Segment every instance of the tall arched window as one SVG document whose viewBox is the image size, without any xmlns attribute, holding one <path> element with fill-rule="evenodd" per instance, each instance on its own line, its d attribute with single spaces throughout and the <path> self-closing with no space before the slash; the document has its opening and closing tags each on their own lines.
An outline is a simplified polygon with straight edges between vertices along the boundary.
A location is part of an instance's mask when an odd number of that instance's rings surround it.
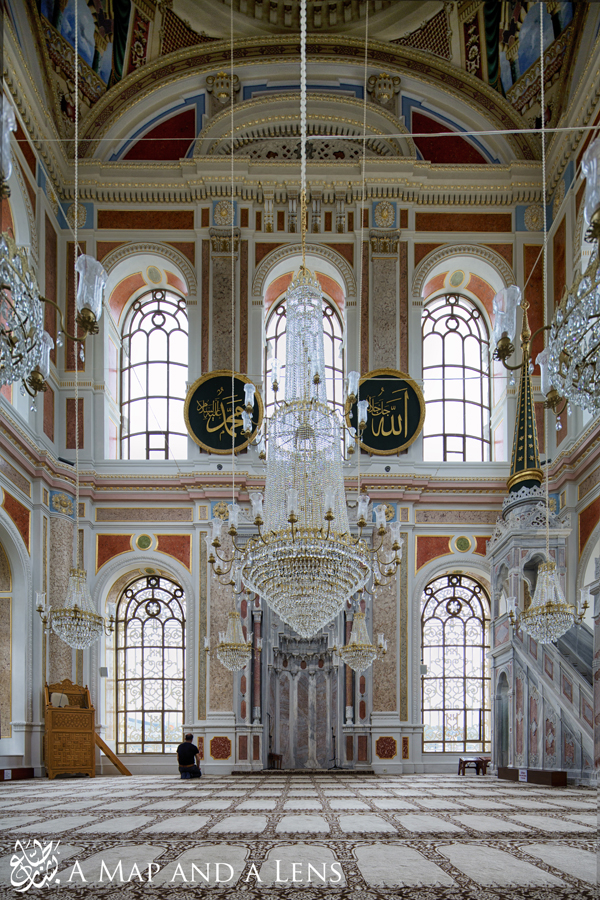
<svg viewBox="0 0 600 900">
<path fill-rule="evenodd" d="M 148 576 L 135 581 L 124 590 L 117 605 L 116 629 L 117 747 L 117 753 L 163 753 L 173 751 L 180 742 L 184 718 L 185 596 L 181 587 L 163 576 Z"/>
<path fill-rule="evenodd" d="M 123 459 L 187 459 L 187 434 L 183 413 L 188 372 L 188 326 L 186 300 L 169 291 L 155 290 L 134 301 L 125 319 L 122 335 L 121 396 L 122 423 L 121 428 L 121 455 Z"/>
<path fill-rule="evenodd" d="M 423 381 L 426 406 L 426 415 L 423 430 L 423 459 L 433 461 L 488 461 L 490 457 L 490 390 L 489 367 L 489 334 L 482 313 L 471 301 L 459 295 L 444 295 L 434 299 L 425 306 L 422 323 L 423 343 Z"/>
<path fill-rule="evenodd" d="M 438 578 L 427 585 L 421 599 L 422 645 L 422 663 L 427 666 L 427 673 L 422 676 L 422 710 L 424 729 L 423 746 L 425 752 L 487 753 L 490 748 L 490 673 L 486 654 L 489 649 L 489 600 L 483 587 L 474 579 L 464 575 L 453 574 Z"/>
<path fill-rule="evenodd" d="M 344 410 L 344 371 L 343 346 L 343 327 L 341 314 L 338 309 L 323 297 L 324 358 L 328 400 L 343 414 Z M 285 386 L 286 334 L 286 313 L 285 300 L 282 300 L 269 311 L 266 325 L 265 356 L 264 367 L 265 377 L 266 415 L 270 415 L 276 399 L 271 387 L 271 362 L 274 357 L 280 362 L 280 380 L 277 394 L 280 398 L 284 396 Z"/>
</svg>

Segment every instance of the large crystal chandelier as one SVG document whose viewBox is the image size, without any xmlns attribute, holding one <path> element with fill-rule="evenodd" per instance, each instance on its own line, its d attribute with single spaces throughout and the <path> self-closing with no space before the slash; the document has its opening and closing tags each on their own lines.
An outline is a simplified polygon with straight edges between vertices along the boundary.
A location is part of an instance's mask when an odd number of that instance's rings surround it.
<svg viewBox="0 0 600 900">
<path fill-rule="evenodd" d="M 596 242 L 585 273 L 577 272 L 573 283 L 566 291 L 555 314 L 551 329 L 548 350 L 548 370 L 551 386 L 563 397 L 593 414 L 600 412 L 600 261 L 598 251 L 598 241 L 600 237 L 600 137 L 587 150 L 582 161 L 582 172 L 587 179 L 584 212 L 585 222 L 589 227 L 585 240 Z"/>
<path fill-rule="evenodd" d="M 64 606 L 60 607 L 45 606 L 45 594 L 37 594 L 38 604 L 37 609 L 45 626 L 52 629 L 60 639 L 74 649 L 86 649 L 104 633 L 108 634 L 112 633 L 115 618 L 111 614 L 108 624 L 96 611 L 89 589 L 86 571 L 76 567 L 71 568 Z"/>
<path fill-rule="evenodd" d="M 268 449 L 265 497 L 257 492 L 251 494 L 252 520 L 259 533 L 238 544 L 240 508 L 234 501 L 229 507 L 229 533 L 234 549 L 229 555 L 221 544 L 222 520 L 213 518 L 208 561 L 223 584 L 239 584 L 259 595 L 278 616 L 303 638 L 310 638 L 340 613 L 373 580 L 374 585 L 389 583 L 401 562 L 400 522 L 391 523 L 391 550 L 383 549 L 387 528 L 385 504 L 376 507 L 375 545 L 370 547 L 366 532 L 369 497 L 361 493 L 358 504 L 357 535 L 350 534 L 342 468 L 342 427 L 337 412 L 327 403 L 321 285 L 307 266 L 305 257 L 306 215 L 306 1 L 301 2 L 301 235 L 302 263 L 286 293 L 286 364 L 285 397 L 277 402 L 267 426 Z M 367 401 L 359 401 L 359 428 L 366 427 Z M 277 391 L 276 373 L 272 387 Z"/>
<path fill-rule="evenodd" d="M 533 599 L 528 609 L 520 613 L 519 620 L 522 627 L 539 643 L 551 643 L 559 638 L 572 627 L 578 617 L 575 607 L 567 603 L 556 572 L 556 564 L 552 559 L 538 566 L 536 586 Z"/>
<path fill-rule="evenodd" d="M 0 239 L 0 384 L 5 385 L 27 378 L 40 363 L 42 357 L 43 345 L 40 339 L 43 332 L 43 321 L 44 315 L 36 279 L 29 266 L 26 250 L 17 247 L 16 243 L 9 234 L 1 234 Z"/>
</svg>

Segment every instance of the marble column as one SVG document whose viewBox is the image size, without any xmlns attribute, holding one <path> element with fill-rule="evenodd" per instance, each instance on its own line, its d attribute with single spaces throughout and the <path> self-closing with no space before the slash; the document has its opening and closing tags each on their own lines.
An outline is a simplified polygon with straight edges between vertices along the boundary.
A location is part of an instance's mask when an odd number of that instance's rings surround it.
<svg viewBox="0 0 600 900">
<path fill-rule="evenodd" d="M 232 228 L 210 228 L 212 280 L 211 315 L 211 333 L 212 339 L 211 370 L 228 370 L 235 369 L 235 351 L 232 358 Z M 236 228 L 233 233 L 233 245 L 234 263 L 233 268 L 234 322 L 238 321 L 237 291 L 235 282 L 239 249 L 239 239 L 240 231 Z"/>
<path fill-rule="evenodd" d="M 297 735 L 298 703 L 298 681 L 300 672 L 298 670 L 290 673 L 289 722 L 289 744 L 290 768 L 296 768 L 296 758 L 295 754 Z"/>
<path fill-rule="evenodd" d="M 398 246 L 401 232 L 382 229 L 373 229 L 369 233 L 371 256 L 371 307 L 370 314 L 372 331 L 371 336 L 370 369 L 389 368 L 396 369 L 398 364 L 398 347 L 397 343 L 398 327 Z"/>
<path fill-rule="evenodd" d="M 317 753 L 317 701 L 316 678 L 317 672 L 316 668 L 311 666 L 308 672 L 308 713 L 307 717 L 308 731 L 308 756 L 306 764 L 306 768 L 318 768 Z"/>
<path fill-rule="evenodd" d="M 259 644 L 261 637 L 262 611 L 257 609 L 252 609 L 253 623 L 254 646 L 253 651 L 253 683 L 252 714 L 253 724 L 260 724 L 261 720 L 261 652 L 259 649 Z"/>
<path fill-rule="evenodd" d="M 232 712 L 234 708 L 234 690 L 233 673 L 226 669 L 218 660 L 215 653 L 210 653 L 209 686 L 209 712 Z M 232 586 L 219 583 L 218 577 L 210 577 L 209 581 L 210 587 L 209 601 L 210 615 L 210 647 L 216 649 L 219 639 L 219 632 L 226 632 L 227 627 L 228 615 L 234 608 Z M 222 544 L 218 551 L 223 558 L 229 558 L 232 551 L 231 538 L 225 533 L 221 538 Z"/>
<path fill-rule="evenodd" d="M 398 662 L 397 657 L 397 636 L 398 596 L 400 571 L 390 584 L 376 587 L 372 605 L 372 627 L 371 640 L 377 644 L 378 634 L 383 633 L 388 643 L 388 650 L 383 662 L 375 663 L 373 682 L 373 712 L 387 712 L 398 711 L 397 683 Z M 383 552 L 389 554 L 391 550 L 391 536 L 388 531 L 383 539 Z"/>
<path fill-rule="evenodd" d="M 353 671 L 347 664 L 345 667 L 345 712 L 346 724 L 352 724 L 353 720 L 354 701 L 353 688 Z M 352 620 L 347 615 L 345 625 L 345 645 L 349 643 L 352 626 Z"/>
<path fill-rule="evenodd" d="M 50 540 L 48 592 L 47 602 L 54 608 L 62 607 L 66 598 L 70 571 L 73 562 L 74 521 L 66 515 L 51 515 L 50 520 Z M 73 676 L 73 658 L 72 649 L 53 632 L 50 633 L 48 645 L 49 665 L 49 683 L 55 683 L 67 679 L 71 680 Z"/>
</svg>

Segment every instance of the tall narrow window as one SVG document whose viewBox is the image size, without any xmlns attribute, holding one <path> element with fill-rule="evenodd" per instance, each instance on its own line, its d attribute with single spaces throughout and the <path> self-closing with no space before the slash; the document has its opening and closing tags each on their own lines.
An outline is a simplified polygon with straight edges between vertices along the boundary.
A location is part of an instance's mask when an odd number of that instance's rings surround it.
<svg viewBox="0 0 600 900">
<path fill-rule="evenodd" d="M 451 574 L 434 580 L 425 589 L 421 600 L 422 623 L 422 661 L 427 667 L 427 673 L 422 676 L 422 710 L 424 729 L 423 745 L 426 752 L 487 753 L 490 748 L 491 715 L 490 710 L 490 673 L 486 655 L 489 648 L 489 601 L 483 587 L 475 580 L 464 575 Z"/>
<path fill-rule="evenodd" d="M 187 434 L 183 415 L 188 371 L 188 326 L 186 301 L 172 292 L 156 290 L 134 301 L 125 321 L 122 336 L 121 397 L 122 422 L 121 429 L 121 454 L 123 459 L 187 459 Z"/>
<path fill-rule="evenodd" d="M 184 713 L 185 600 L 183 589 L 163 576 L 148 576 L 134 582 L 125 589 L 117 605 L 116 626 L 117 748 L 117 753 L 164 753 L 173 751 L 181 741 Z"/>
<path fill-rule="evenodd" d="M 344 415 L 344 383 L 343 334 L 342 320 L 339 311 L 323 298 L 324 358 L 328 400 Z M 281 301 L 276 307 L 269 312 L 266 327 L 266 345 L 264 369 L 265 373 L 266 415 L 270 415 L 275 401 L 275 396 L 271 387 L 272 358 L 276 358 L 280 363 L 280 378 L 277 396 L 283 398 L 285 389 L 286 327 L 286 312 L 285 301 Z"/>
<path fill-rule="evenodd" d="M 489 341 L 488 329 L 481 312 L 470 300 L 458 295 L 443 295 L 426 304 L 423 314 L 423 379 L 426 407 L 426 414 L 423 431 L 423 456 L 426 461 L 486 461 L 490 459 L 490 408 Z"/>
</svg>

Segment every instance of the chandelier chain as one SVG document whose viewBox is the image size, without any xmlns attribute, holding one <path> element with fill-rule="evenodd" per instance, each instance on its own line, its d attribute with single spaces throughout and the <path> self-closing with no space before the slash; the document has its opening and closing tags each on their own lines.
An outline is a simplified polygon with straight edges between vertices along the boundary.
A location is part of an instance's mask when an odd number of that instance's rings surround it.
<svg viewBox="0 0 600 900">
<path fill-rule="evenodd" d="M 230 170 L 231 196 L 231 258 L 230 262 L 231 294 L 231 370 L 232 438 L 232 503 L 235 503 L 235 438 L 236 434 L 235 425 L 235 254 L 234 250 L 235 244 L 234 168 L 234 38 L 233 3 L 230 3 L 230 117 L 231 139 Z"/>
<path fill-rule="evenodd" d="M 548 238 L 547 227 L 546 176 L 545 108 L 545 68 L 543 22 L 544 5 L 543 1 L 540 5 L 540 82 L 542 177 L 543 233 L 542 264 L 543 322 L 545 327 L 547 320 L 547 242 Z M 549 410 L 544 408 L 544 435 L 545 461 L 545 492 L 546 514 L 546 559 L 550 559 L 549 551 L 550 547 L 549 532 L 550 523 L 549 518 L 550 513 L 549 506 L 549 439 L 548 428 Z M 547 346 L 547 332 L 544 330 L 545 340 Z"/>
<path fill-rule="evenodd" d="M 75 306 L 78 284 L 77 264 L 79 247 L 78 243 L 79 217 L 79 183 L 78 160 L 79 128 L 79 58 L 78 54 L 79 44 L 78 4 L 76 0 L 74 21 L 75 25 L 74 68 L 75 68 L 74 87 L 75 93 L 74 116 L 74 242 L 73 261 L 74 265 L 73 282 L 74 301 Z M 79 501 L 80 491 L 79 468 L 79 412 L 78 355 L 80 346 L 75 340 L 74 345 L 75 367 L 75 486 L 76 490 L 75 507 L 74 562 L 75 567 L 79 567 Z M 77 323 L 75 323 L 75 337 L 79 337 Z M 83 559 L 81 563 L 83 568 Z"/>
<path fill-rule="evenodd" d="M 300 9 L 300 56 L 301 60 L 300 83 L 300 131 L 301 135 L 300 146 L 301 170 L 301 234 L 302 268 L 306 269 L 306 152 L 307 130 L 307 103 L 306 96 L 307 92 L 306 73 L 306 49 L 307 29 L 306 0 L 301 0 Z"/>
<path fill-rule="evenodd" d="M 358 299 L 358 370 L 362 371 L 362 314 L 363 292 L 364 246 L 364 224 L 366 204 L 366 132 L 367 110 L 368 56 L 369 10 L 369 3 L 366 4 L 365 27 L 364 62 L 363 91 L 363 127 L 361 173 L 361 202 L 360 213 L 361 217 L 360 228 L 360 253 Z M 360 435 L 357 435 L 357 495 L 360 495 L 361 487 L 361 454 Z M 356 394 L 357 405 L 360 400 L 360 378 Z"/>
</svg>

